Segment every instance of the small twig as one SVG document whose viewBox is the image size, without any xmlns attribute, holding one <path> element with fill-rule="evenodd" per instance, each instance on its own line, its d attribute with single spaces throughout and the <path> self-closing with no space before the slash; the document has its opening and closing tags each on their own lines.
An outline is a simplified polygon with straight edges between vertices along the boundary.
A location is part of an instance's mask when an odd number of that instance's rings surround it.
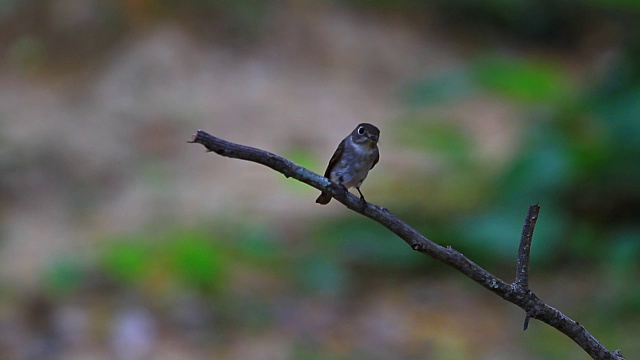
<svg viewBox="0 0 640 360">
<path fill-rule="evenodd" d="M 529 313 L 527 313 L 525 317 L 523 328 L 523 331 L 525 331 L 529 328 L 528 327 L 531 317 Z"/>
<path fill-rule="evenodd" d="M 522 290 L 529 291 L 529 269 L 531 245 L 534 231 L 540 208 L 539 204 L 535 204 L 530 206 L 526 217 L 521 236 L 518 254 L 516 277 L 514 285 Z M 527 311 L 524 323 L 523 330 L 526 331 L 528 327 L 531 318 L 531 314 Z"/>
<path fill-rule="evenodd" d="M 611 360 L 624 360 L 618 349 L 613 352 L 608 350 L 582 326 L 559 311 L 540 300 L 535 294 L 521 286 L 513 286 L 479 266 L 451 247 L 443 247 L 425 237 L 386 209 L 370 203 L 363 207 L 359 198 L 327 179 L 311 171 L 277 155 L 258 149 L 225 141 L 198 129 L 191 142 L 201 144 L 209 150 L 223 156 L 256 162 L 269 167 L 287 177 L 291 177 L 322 191 L 328 192 L 338 201 L 350 209 L 372 219 L 392 231 L 415 250 L 428 255 L 454 268 L 485 288 L 526 311 L 529 317 L 543 321 L 568 336 L 594 359 Z M 529 271 L 524 268 L 523 273 Z"/>
<path fill-rule="evenodd" d="M 539 204 L 530 205 L 522 232 L 518 254 L 516 279 L 515 284 L 523 289 L 528 290 L 529 288 L 528 280 L 529 276 L 529 266 L 530 252 L 533 235 L 540 208 Z"/>
</svg>

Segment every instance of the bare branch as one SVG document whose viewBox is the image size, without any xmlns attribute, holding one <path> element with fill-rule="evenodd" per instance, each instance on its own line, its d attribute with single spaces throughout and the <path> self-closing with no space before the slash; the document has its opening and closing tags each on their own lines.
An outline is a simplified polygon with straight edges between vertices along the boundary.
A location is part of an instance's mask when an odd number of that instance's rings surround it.
<svg viewBox="0 0 640 360">
<path fill-rule="evenodd" d="M 540 208 L 539 204 L 530 205 L 522 232 L 518 254 L 517 271 L 515 284 L 525 290 L 529 289 L 528 279 L 529 277 L 529 266 L 530 252 L 533 234 Z"/>
<path fill-rule="evenodd" d="M 255 162 L 269 167 L 287 177 L 291 177 L 322 191 L 325 191 L 348 208 L 372 219 L 387 228 L 403 240 L 412 248 L 452 267 L 495 294 L 525 310 L 529 317 L 537 319 L 550 325 L 569 337 L 594 359 L 610 360 L 624 360 L 619 351 L 610 352 L 582 326 L 559 311 L 540 300 L 535 294 L 525 287 L 507 283 L 476 264 L 451 247 L 444 247 L 435 243 L 419 233 L 386 209 L 367 202 L 364 208 L 358 197 L 348 192 L 344 188 L 313 172 L 275 154 L 258 149 L 225 141 L 199 129 L 190 143 L 199 143 L 209 150 L 223 156 Z M 518 276 L 528 273 L 528 257 L 531 235 L 526 250 L 521 251 L 527 254 L 526 261 L 519 259 Z M 526 275 L 524 279 L 523 285 L 527 283 Z M 531 234 L 534 226 L 530 226 Z M 521 265 L 524 269 L 520 270 Z"/>
<path fill-rule="evenodd" d="M 529 291 L 529 285 L 528 281 L 529 277 L 529 270 L 530 252 L 533 235 L 540 208 L 539 204 L 530 205 L 522 232 L 518 254 L 516 277 L 514 285 L 518 287 L 520 290 Z M 527 311 L 524 323 L 523 330 L 527 330 L 531 316 L 531 314 Z"/>
</svg>

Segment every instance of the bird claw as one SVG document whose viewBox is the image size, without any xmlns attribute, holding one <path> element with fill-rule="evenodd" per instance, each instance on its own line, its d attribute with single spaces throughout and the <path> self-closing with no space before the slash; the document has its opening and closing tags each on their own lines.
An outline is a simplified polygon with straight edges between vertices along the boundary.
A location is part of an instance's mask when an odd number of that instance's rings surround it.
<svg viewBox="0 0 640 360">
<path fill-rule="evenodd" d="M 364 211 L 365 207 L 366 209 L 367 203 L 367 202 L 363 196 L 361 197 L 360 198 L 360 205 L 362 210 Z"/>
<path fill-rule="evenodd" d="M 360 204 L 363 212 L 366 207 L 367 203 L 364 197 L 364 196 L 360 190 L 359 187 L 356 187 L 356 189 L 360 195 Z"/>
</svg>

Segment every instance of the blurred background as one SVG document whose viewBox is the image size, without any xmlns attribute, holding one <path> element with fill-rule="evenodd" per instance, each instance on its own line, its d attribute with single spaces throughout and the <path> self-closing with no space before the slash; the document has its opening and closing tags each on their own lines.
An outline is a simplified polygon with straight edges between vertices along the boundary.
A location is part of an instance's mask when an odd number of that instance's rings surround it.
<svg viewBox="0 0 640 360">
<path fill-rule="evenodd" d="M 2 0 L 0 8 L 0 359 L 588 359 L 580 348 L 548 325 L 533 321 L 526 332 L 521 331 L 525 314 L 446 266 L 414 251 L 382 226 L 349 211 L 335 201 L 325 207 L 314 204 L 318 191 L 256 164 L 223 158 L 186 143 L 197 128 L 225 139 L 270 150 L 322 174 L 338 142 L 360 122 L 371 122 L 381 127 L 381 160 L 362 188 L 368 200 L 390 209 L 432 240 L 458 249 L 471 259 L 507 281 L 513 281 L 519 237 L 528 206 L 540 201 L 541 212 L 533 242 L 531 286 L 539 297 L 581 323 L 609 349 L 621 348 L 627 359 L 640 358 L 640 2 L 633 0 L 500 1 L 442 0 L 266 0 Z"/>
</svg>

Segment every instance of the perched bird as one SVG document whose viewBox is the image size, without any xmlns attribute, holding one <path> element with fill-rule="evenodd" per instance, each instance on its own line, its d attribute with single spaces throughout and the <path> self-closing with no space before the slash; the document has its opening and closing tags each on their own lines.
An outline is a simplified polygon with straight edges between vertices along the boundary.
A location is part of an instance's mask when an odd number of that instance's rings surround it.
<svg viewBox="0 0 640 360">
<path fill-rule="evenodd" d="M 324 176 L 333 182 L 342 185 L 347 189 L 354 187 L 358 190 L 362 203 L 366 202 L 360 188 L 368 173 L 379 161 L 379 151 L 377 145 L 380 133 L 379 129 L 374 125 L 367 123 L 361 123 L 340 143 L 330 160 Z M 331 199 L 331 195 L 323 191 L 320 196 L 316 199 L 316 203 L 323 204 L 328 204 Z"/>
</svg>

